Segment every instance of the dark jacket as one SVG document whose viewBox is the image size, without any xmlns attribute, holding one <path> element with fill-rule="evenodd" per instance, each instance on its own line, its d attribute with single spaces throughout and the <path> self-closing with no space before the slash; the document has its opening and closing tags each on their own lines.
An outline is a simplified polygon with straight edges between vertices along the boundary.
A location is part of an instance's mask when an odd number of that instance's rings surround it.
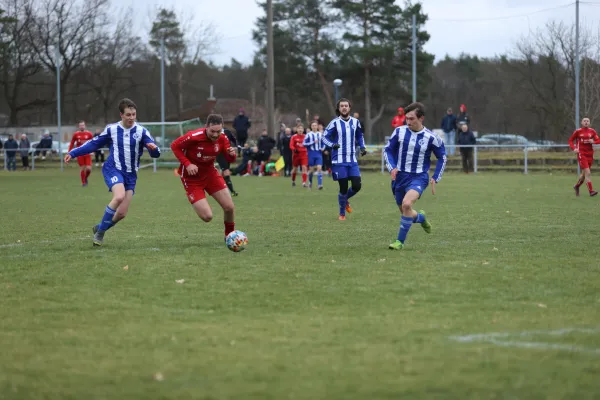
<svg viewBox="0 0 600 400">
<path fill-rule="evenodd" d="M 472 131 L 468 130 L 466 131 L 468 132 L 459 132 L 457 142 L 458 145 L 462 145 L 466 146 L 471 145 L 475 145 L 476 143 L 476 139 Z M 461 150 L 466 149 L 468 148 L 461 148 Z"/>
<path fill-rule="evenodd" d="M 224 133 L 227 137 L 230 143 L 231 147 L 237 148 L 237 140 L 233 134 L 229 129 L 225 128 L 223 129 Z"/>
<path fill-rule="evenodd" d="M 16 153 L 17 148 L 18 150 L 18 144 L 16 140 L 13 139 L 9 139 L 5 141 L 4 146 L 5 151 L 8 156 L 14 156 Z"/>
<path fill-rule="evenodd" d="M 457 117 L 453 114 L 446 114 L 442 120 L 441 123 L 441 128 L 444 132 L 448 132 L 452 131 L 456 129 L 456 123 Z"/>
<path fill-rule="evenodd" d="M 280 147 L 279 149 L 282 155 L 285 154 L 292 154 L 292 150 L 290 148 L 290 143 L 292 135 L 288 136 L 284 134 L 280 142 Z"/>
<path fill-rule="evenodd" d="M 29 152 L 30 146 L 30 141 L 26 138 L 25 140 L 21 139 L 19 143 L 19 147 L 21 155 L 21 157 L 27 157 Z"/>
<path fill-rule="evenodd" d="M 261 135 L 258 140 L 257 145 L 258 149 L 261 154 L 269 153 L 275 147 L 276 143 L 276 141 L 272 138 L 267 135 Z"/>
<path fill-rule="evenodd" d="M 42 138 L 37 146 L 38 149 L 42 150 L 46 150 L 48 151 L 52 149 L 52 143 L 53 145 L 52 137 L 50 136 L 46 137 L 42 137 Z"/>
<path fill-rule="evenodd" d="M 467 112 L 462 112 L 464 113 L 460 113 L 456 118 L 457 127 L 460 129 L 460 125 L 465 123 L 468 125 L 470 125 L 470 118 Z"/>
<path fill-rule="evenodd" d="M 246 115 L 240 115 L 238 114 L 235 118 L 232 125 L 238 135 L 243 134 L 247 134 L 248 129 L 251 127 L 251 123 Z"/>
</svg>

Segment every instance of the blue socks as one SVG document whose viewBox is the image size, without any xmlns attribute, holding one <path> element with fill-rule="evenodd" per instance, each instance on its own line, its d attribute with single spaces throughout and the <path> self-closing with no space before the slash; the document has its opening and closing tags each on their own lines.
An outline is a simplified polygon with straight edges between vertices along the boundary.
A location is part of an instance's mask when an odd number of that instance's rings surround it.
<svg viewBox="0 0 600 400">
<path fill-rule="evenodd" d="M 347 195 L 346 195 L 339 193 L 338 196 L 338 201 L 340 209 L 340 215 L 345 215 L 345 211 L 347 202 Z"/>
<path fill-rule="evenodd" d="M 101 231 L 106 231 L 112 227 L 116 223 L 113 223 L 112 219 L 116 212 L 116 210 L 114 210 L 108 206 L 107 206 L 105 210 L 105 212 L 99 225 L 98 224 L 98 229 Z"/>
<path fill-rule="evenodd" d="M 352 187 L 351 186 L 348 190 L 347 195 L 347 199 L 349 199 L 355 195 L 357 193 L 355 192 L 354 192 Z"/>
<path fill-rule="evenodd" d="M 414 223 L 420 223 L 418 224 L 425 222 L 425 215 L 418 213 L 416 217 L 413 220 Z"/>
<path fill-rule="evenodd" d="M 322 176 L 322 172 L 318 172 L 317 174 L 318 180 L 318 185 L 321 186 L 322 186 L 322 180 L 323 182 Z"/>
<path fill-rule="evenodd" d="M 312 186 L 313 178 L 313 172 L 309 172 L 309 182 Z"/>
<path fill-rule="evenodd" d="M 400 228 L 397 239 L 401 242 L 404 243 L 404 242 L 413 222 L 413 218 L 409 217 L 402 216 L 401 219 L 400 224 Z"/>
</svg>

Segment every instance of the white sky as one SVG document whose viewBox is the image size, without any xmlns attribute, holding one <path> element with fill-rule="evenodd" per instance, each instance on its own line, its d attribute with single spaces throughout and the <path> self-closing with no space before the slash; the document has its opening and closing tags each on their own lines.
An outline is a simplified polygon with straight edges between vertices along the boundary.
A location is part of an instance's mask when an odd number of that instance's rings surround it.
<svg viewBox="0 0 600 400">
<path fill-rule="evenodd" d="M 520 37 L 543 26 L 548 20 L 559 20 L 571 23 L 575 22 L 575 8 L 574 1 L 566 0 L 422 0 L 425 12 L 431 20 L 425 26 L 431 37 L 426 47 L 427 51 L 434 54 L 437 60 L 448 54 L 455 56 L 463 52 L 482 57 L 490 57 L 507 52 Z M 219 27 L 220 40 L 219 51 L 210 57 L 217 64 L 228 64 L 233 57 L 244 64 L 250 63 L 256 50 L 251 33 L 257 17 L 262 13 L 255 0 L 127 0 L 118 3 L 114 0 L 115 7 L 132 6 L 136 9 L 136 17 L 141 19 L 136 23 L 140 28 L 140 34 L 143 38 L 149 30 L 157 7 L 162 6 L 174 9 L 179 15 L 183 15 L 195 24 L 201 24 L 205 21 L 211 21 Z M 600 0 L 581 1 L 580 8 L 581 24 L 597 28 L 600 20 Z M 401 6 L 404 1 L 397 1 Z"/>
</svg>

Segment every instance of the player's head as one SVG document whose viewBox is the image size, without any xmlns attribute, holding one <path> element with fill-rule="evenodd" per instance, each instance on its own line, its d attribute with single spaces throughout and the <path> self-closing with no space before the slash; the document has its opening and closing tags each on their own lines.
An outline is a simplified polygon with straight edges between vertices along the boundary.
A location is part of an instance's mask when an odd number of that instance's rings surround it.
<svg viewBox="0 0 600 400">
<path fill-rule="evenodd" d="M 80 121 L 78 125 L 79 131 L 85 131 L 86 127 L 86 125 L 85 121 L 81 120 L 83 121 Z"/>
<path fill-rule="evenodd" d="M 336 107 L 336 115 L 341 117 L 345 119 L 349 116 L 351 108 L 351 103 L 347 98 L 342 98 L 337 102 Z"/>
<path fill-rule="evenodd" d="M 122 119 L 122 125 L 126 128 L 131 128 L 135 123 L 137 116 L 137 107 L 133 101 L 127 98 L 123 98 L 119 103 L 119 109 L 120 115 Z"/>
<path fill-rule="evenodd" d="M 297 125 L 295 129 L 296 129 L 296 133 L 299 134 L 303 134 L 304 132 L 304 128 L 303 124 L 298 124 L 300 125 Z"/>
<path fill-rule="evenodd" d="M 211 114 L 207 117 L 206 124 L 206 133 L 208 138 L 213 141 L 216 141 L 222 132 L 223 130 L 223 116 L 216 114 Z"/>
<path fill-rule="evenodd" d="M 324 125 L 320 123 L 318 123 L 318 130 L 319 132 L 323 132 L 324 130 Z"/>
<path fill-rule="evenodd" d="M 588 117 L 584 117 L 581 122 L 581 125 L 586 128 L 590 126 L 590 119 Z"/>
<path fill-rule="evenodd" d="M 411 131 L 417 132 L 423 130 L 423 124 L 425 113 L 425 106 L 419 102 L 412 103 L 405 108 L 406 123 Z"/>
<path fill-rule="evenodd" d="M 319 125 L 317 121 L 312 121 L 310 127 L 311 127 L 311 131 L 313 132 L 317 132 L 318 131 L 318 127 Z"/>
</svg>

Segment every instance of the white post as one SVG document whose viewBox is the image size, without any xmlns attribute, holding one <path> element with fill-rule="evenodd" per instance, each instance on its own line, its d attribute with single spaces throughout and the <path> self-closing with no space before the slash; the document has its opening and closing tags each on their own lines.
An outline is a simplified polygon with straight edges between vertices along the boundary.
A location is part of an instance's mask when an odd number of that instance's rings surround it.
<svg viewBox="0 0 600 400">
<path fill-rule="evenodd" d="M 161 47 L 160 49 L 161 53 L 160 58 L 161 56 L 161 67 L 160 71 L 161 75 L 160 83 L 161 87 L 161 145 L 163 148 L 165 145 L 165 75 L 165 49 L 164 36 L 161 40 Z M 156 172 L 157 168 L 157 163 L 156 159 L 153 159 L 153 171 Z"/>
<path fill-rule="evenodd" d="M 384 154 L 384 150 L 382 147 L 381 154 L 381 172 L 382 174 L 385 173 L 385 167 Z"/>
<path fill-rule="evenodd" d="M 473 163 L 474 173 L 477 173 L 478 171 L 478 160 L 477 162 L 478 156 L 478 152 L 477 150 L 478 146 L 476 145 L 472 147 L 474 147 L 473 156 Z"/>
<path fill-rule="evenodd" d="M 61 171 L 64 171 L 64 165 L 62 151 L 61 117 L 61 102 L 60 79 L 60 75 L 61 65 L 59 45 L 57 44 L 55 53 L 56 59 L 56 70 L 57 100 L 57 128 L 58 132 L 57 134 L 58 138 L 59 152 Z M 52 151 L 50 148 L 50 153 Z"/>
<path fill-rule="evenodd" d="M 576 0 L 576 28 L 575 47 L 576 45 L 575 54 L 575 129 L 579 129 L 580 119 L 580 96 L 579 92 L 580 78 L 580 60 L 579 37 L 579 0 Z M 582 174 L 581 173 L 580 167 L 578 162 L 578 175 Z"/>
<path fill-rule="evenodd" d="M 524 174 L 528 174 L 528 151 L 527 144 L 525 144 L 524 151 Z"/>
</svg>

